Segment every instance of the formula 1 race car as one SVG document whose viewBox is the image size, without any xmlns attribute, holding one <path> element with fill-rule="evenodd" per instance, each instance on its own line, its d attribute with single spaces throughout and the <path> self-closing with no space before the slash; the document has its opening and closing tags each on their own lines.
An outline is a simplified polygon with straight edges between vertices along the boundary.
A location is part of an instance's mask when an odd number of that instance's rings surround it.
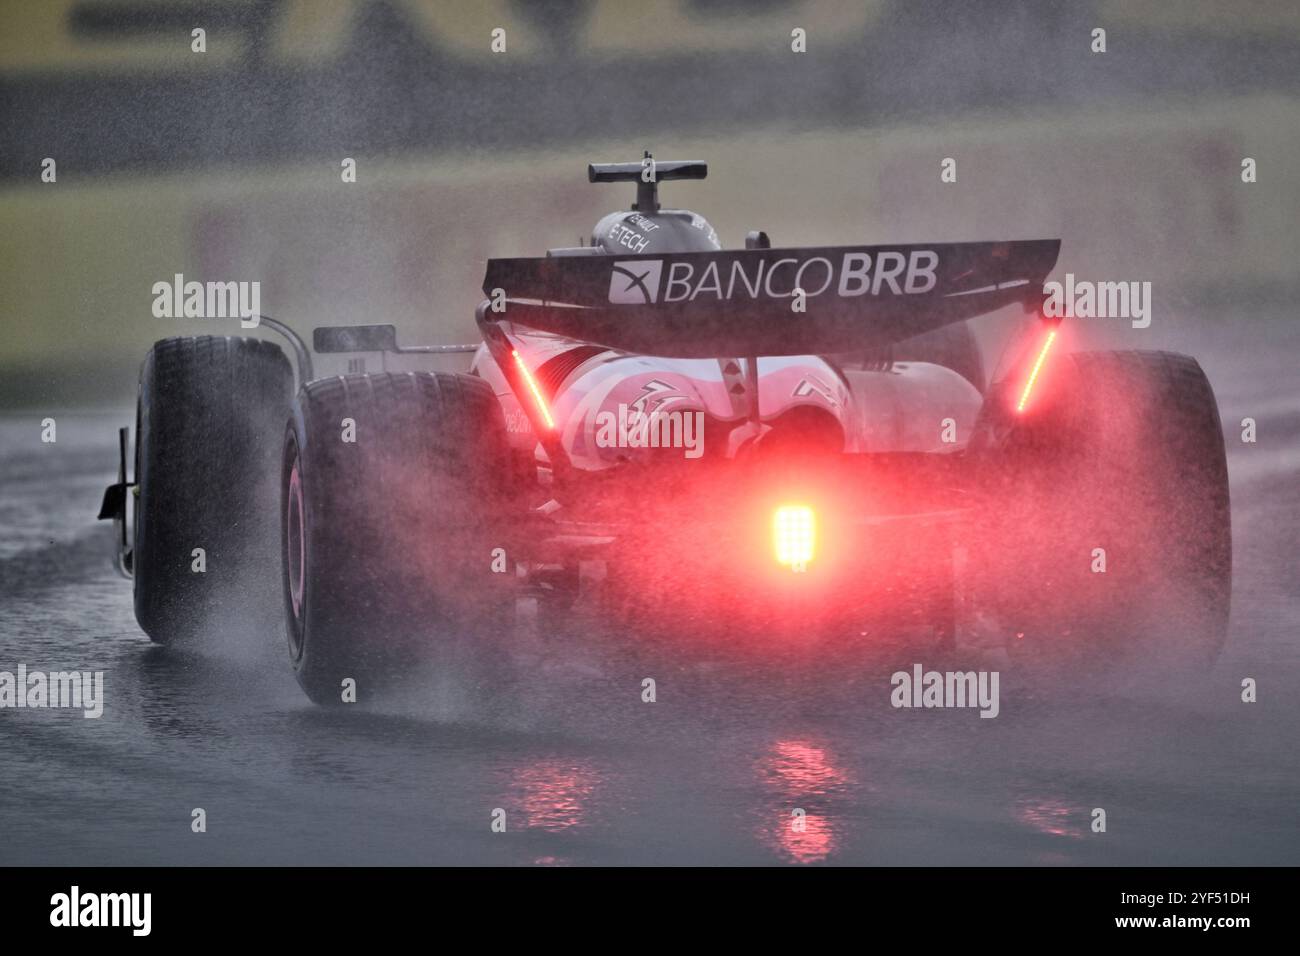
<svg viewBox="0 0 1300 956">
<path fill-rule="evenodd" d="M 1136 647 L 1182 659 L 1213 660 L 1226 637 L 1231 575 L 1230 515 L 1223 435 L 1212 389 L 1195 359 L 1165 352 L 1066 352 L 1059 319 L 1044 316 L 1044 282 L 1058 259 L 1059 240 L 775 249 L 762 231 L 726 252 L 702 215 L 659 207 L 660 182 L 706 177 L 704 162 L 640 162 L 590 165 L 590 181 L 636 183 L 636 203 L 597 222 L 589 245 L 487 263 L 476 346 L 399 346 L 393 325 L 315 328 L 315 353 L 355 353 L 385 369 L 399 355 L 473 352 L 466 373 L 384 371 L 315 378 L 311 349 L 284 324 L 262 319 L 293 345 L 297 374 L 277 344 L 253 338 L 209 336 L 160 340 L 143 362 L 131 482 L 125 428 L 118 477 L 99 516 L 117 520 L 120 567 L 134 578 L 136 618 L 156 643 L 199 641 L 212 621 L 282 597 L 290 660 L 307 695 L 322 704 L 341 700 L 341 687 L 377 688 L 399 678 L 412 662 L 510 635 L 521 599 L 535 601 L 549 627 L 580 599 L 654 629 L 674 622 L 700 642 L 760 656 L 773 640 L 842 646 L 895 626 L 948 646 L 960 638 L 1003 644 L 1019 658 L 1066 666 L 1119 658 Z M 967 319 L 1011 307 L 1027 316 L 991 376 Z"/>
</svg>

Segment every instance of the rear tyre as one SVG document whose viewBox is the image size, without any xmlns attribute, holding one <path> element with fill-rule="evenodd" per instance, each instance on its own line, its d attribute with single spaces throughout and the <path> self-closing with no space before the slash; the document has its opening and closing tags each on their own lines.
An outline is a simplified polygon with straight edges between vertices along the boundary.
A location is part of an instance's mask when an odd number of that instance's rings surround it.
<svg viewBox="0 0 1300 956">
<path fill-rule="evenodd" d="M 1231 529 L 1225 448 L 1218 408 L 1209 382 L 1194 358 L 1165 352 L 1098 352 L 1071 354 L 1049 373 L 1058 385 L 1022 417 L 1012 411 L 1010 388 L 993 389 L 971 447 L 988 480 L 988 522 L 977 539 L 990 550 L 977 554 L 1003 618 L 1017 623 L 1008 629 L 1008 650 L 1053 666 L 1101 668 L 1129 658 L 1206 666 L 1217 657 L 1226 639 L 1231 591 Z"/>
<path fill-rule="evenodd" d="M 512 543 L 506 538 L 524 502 L 512 468 L 501 409 L 488 384 L 467 374 L 387 373 L 338 377 L 310 383 L 300 393 L 284 443 L 282 467 L 283 584 L 291 661 L 302 688 L 317 704 L 339 704 L 351 679 L 359 702 L 372 701 L 394 685 L 414 663 L 429 662 L 483 678 L 480 662 L 503 657 L 501 645 L 492 640 L 511 625 L 514 599 Z"/>
<path fill-rule="evenodd" d="M 248 338 L 203 336 L 166 339 L 155 344 L 144 362 L 139 382 L 135 471 L 138 483 L 134 527 L 134 600 L 137 620 L 150 639 L 159 644 L 194 642 L 216 617 L 258 629 L 278 619 L 275 593 L 264 588 L 278 567 L 276 490 L 281 436 L 292 396 L 292 370 L 280 349 L 272 343 Z"/>
</svg>

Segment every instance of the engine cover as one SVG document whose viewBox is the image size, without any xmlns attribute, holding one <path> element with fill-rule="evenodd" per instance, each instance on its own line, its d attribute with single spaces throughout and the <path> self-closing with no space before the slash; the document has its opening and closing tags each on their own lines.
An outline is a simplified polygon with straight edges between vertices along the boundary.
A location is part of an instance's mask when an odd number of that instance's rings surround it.
<svg viewBox="0 0 1300 956">
<path fill-rule="evenodd" d="M 597 471 L 619 463 L 674 454 L 691 458 L 732 456 L 796 409 L 838 423 L 843 452 L 944 452 L 963 448 L 982 403 L 979 392 L 957 372 L 926 362 L 883 363 L 869 368 L 841 368 L 831 359 L 813 355 L 758 358 L 760 429 L 750 424 L 750 388 L 742 358 L 682 359 L 635 355 L 591 347 L 549 335 L 526 333 L 519 336 L 520 354 L 537 377 L 563 444 L 575 468 Z M 476 358 L 475 369 L 492 383 L 506 410 L 507 427 L 518 447 L 529 447 L 537 441 L 525 413 L 485 349 Z"/>
</svg>

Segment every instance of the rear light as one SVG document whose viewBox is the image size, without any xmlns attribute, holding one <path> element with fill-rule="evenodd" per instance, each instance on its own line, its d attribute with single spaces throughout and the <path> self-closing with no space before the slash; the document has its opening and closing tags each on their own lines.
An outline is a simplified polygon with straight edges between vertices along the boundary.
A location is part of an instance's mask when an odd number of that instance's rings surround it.
<svg viewBox="0 0 1300 956">
<path fill-rule="evenodd" d="M 534 377 L 521 356 L 517 350 L 512 350 L 512 356 L 533 397 L 534 401 L 539 413 L 547 428 L 552 430 L 556 427 L 552 416 Z"/>
<path fill-rule="evenodd" d="M 813 510 L 807 506 L 788 505 L 777 508 L 774 515 L 773 528 L 776 561 L 780 564 L 790 566 L 793 571 L 803 571 L 814 557 L 815 543 L 815 520 Z"/>
<path fill-rule="evenodd" d="M 1057 334 L 1055 328 L 1049 332 L 1041 348 L 1024 387 L 1017 406 L 1017 412 L 1020 413 L 1024 411 L 1034 385 L 1039 376 L 1048 352 Z"/>
</svg>

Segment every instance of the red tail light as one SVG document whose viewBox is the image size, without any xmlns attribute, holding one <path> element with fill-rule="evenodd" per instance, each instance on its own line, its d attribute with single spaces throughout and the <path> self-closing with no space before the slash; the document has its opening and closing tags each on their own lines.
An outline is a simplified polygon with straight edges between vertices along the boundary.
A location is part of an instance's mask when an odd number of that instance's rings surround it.
<svg viewBox="0 0 1300 956">
<path fill-rule="evenodd" d="M 517 350 L 512 350 L 512 356 L 532 395 L 539 413 L 547 428 L 552 430 L 556 427 L 546 402 L 534 377 Z"/>
<path fill-rule="evenodd" d="M 775 554 L 778 563 L 790 566 L 793 570 L 802 571 L 813 558 L 815 550 L 815 519 L 813 509 L 800 505 L 789 505 L 776 508 L 773 523 Z"/>
<path fill-rule="evenodd" d="M 1017 412 L 1023 412 L 1035 383 L 1039 376 L 1049 350 L 1057 334 L 1055 328 L 1049 332 L 1041 348 L 1024 387 L 1017 406 Z"/>
</svg>

